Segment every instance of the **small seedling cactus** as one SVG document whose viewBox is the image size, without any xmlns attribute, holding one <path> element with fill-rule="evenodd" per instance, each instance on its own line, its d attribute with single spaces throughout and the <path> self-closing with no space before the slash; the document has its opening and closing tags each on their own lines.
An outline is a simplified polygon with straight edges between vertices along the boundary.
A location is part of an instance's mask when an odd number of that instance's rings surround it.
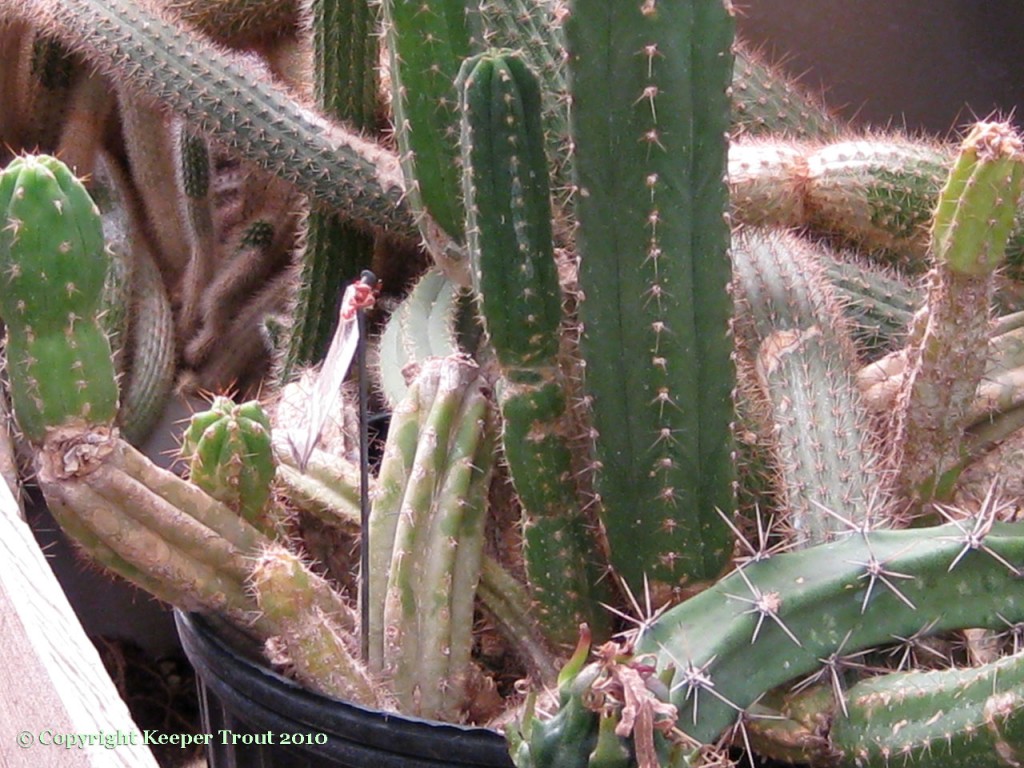
<svg viewBox="0 0 1024 768">
<path fill-rule="evenodd" d="M 183 442 L 191 482 L 158 469 L 116 435 L 117 378 L 101 315 L 111 293 L 100 215 L 73 174 L 52 157 L 17 157 L 0 178 L 0 313 L 7 329 L 6 366 L 16 420 L 34 448 L 38 481 L 58 521 L 97 560 L 168 603 L 223 615 L 264 646 L 268 658 L 314 690 L 424 717 L 487 722 L 496 686 L 511 670 L 528 672 L 535 686 L 503 719 L 517 766 L 705 766 L 728 745 L 814 766 L 1015 765 L 1022 750 L 1019 647 L 998 632 L 1023 623 L 1024 536 L 995 475 L 977 499 L 961 481 L 983 450 L 1019 432 L 1024 386 L 1019 315 L 992 324 L 991 307 L 1013 305 L 1021 263 L 1022 142 L 1007 123 L 984 121 L 958 147 L 881 134 L 848 137 L 828 113 L 734 43 L 729 2 L 605 4 L 548 0 L 385 0 L 381 20 L 397 153 L 372 139 L 379 94 L 370 16 L 362 0 L 317 0 L 307 17 L 256 2 L 250 26 L 235 12 L 212 18 L 192 2 L 157 8 L 127 0 L 0 0 L 0 38 L 21 52 L 24 35 L 47 34 L 52 57 L 70 47 L 96 73 L 57 85 L 111 115 L 96 80 L 116 83 L 123 147 L 96 146 L 97 158 L 127 158 L 135 184 L 164 167 L 178 200 L 149 185 L 127 209 L 149 221 L 160 278 L 174 300 L 180 357 L 223 378 L 253 345 L 218 343 L 244 320 L 280 329 L 278 386 L 329 337 L 338 286 L 372 259 L 386 270 L 421 237 L 434 264 L 401 302 L 373 351 L 392 418 L 367 522 L 358 513 L 359 473 L 347 452 L 315 448 L 302 468 L 283 450 L 286 412 L 219 397 L 190 423 Z M 971 652 L 998 650 L 972 669 L 908 670 L 885 654 L 914 659 L 921 643 L 952 643 L 962 629 Z M 19 138 L 29 124 L 23 104 L 55 105 L 53 82 L 34 82 L 31 99 L 0 68 L 0 91 L 16 93 L 0 127 Z M 58 141 L 81 164 L 101 168 L 85 148 L 115 132 L 71 109 L 76 140 Z M 295 184 L 316 208 L 296 272 L 276 270 L 299 220 Z M 352 541 L 369 536 L 367 626 L 354 610 Z M 300 99 L 306 63 L 293 57 L 312 30 L 317 91 Z M 129 368 L 145 369 L 148 346 L 132 342 Z M 259 294 L 242 312 L 232 302 L 247 292 Z M 300 281 L 290 304 L 274 291 Z"/>
</svg>

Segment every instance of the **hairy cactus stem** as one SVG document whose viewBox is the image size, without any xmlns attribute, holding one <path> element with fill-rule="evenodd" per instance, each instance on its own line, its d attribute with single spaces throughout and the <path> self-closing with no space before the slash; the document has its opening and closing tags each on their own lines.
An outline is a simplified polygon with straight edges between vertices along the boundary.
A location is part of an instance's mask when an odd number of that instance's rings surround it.
<svg viewBox="0 0 1024 768">
<path fill-rule="evenodd" d="M 932 225 L 931 246 L 934 264 L 929 276 L 927 305 L 915 318 L 908 346 L 906 372 L 894 417 L 896 436 L 894 448 L 901 484 L 912 499 L 922 503 L 947 494 L 950 478 L 943 476 L 960 458 L 962 436 L 974 397 L 986 365 L 995 270 L 1002 264 L 1024 182 L 1024 155 L 1021 140 L 1008 123 L 985 122 L 977 124 L 966 137 L 939 198 Z"/>
<path fill-rule="evenodd" d="M 149 6 L 129 0 L 78 0 L 56 3 L 45 0 L 28 0 L 20 12 L 23 17 L 59 37 L 115 81 L 165 105 L 186 118 L 197 129 L 309 193 L 316 202 L 371 230 L 386 231 L 405 238 L 420 239 L 418 228 L 405 200 L 405 191 L 396 157 L 384 148 L 324 119 L 321 115 L 296 103 L 277 86 L 252 80 L 238 56 L 225 51 L 174 25 Z M 435 232 L 437 250 L 443 251 L 448 238 Z"/>
</svg>

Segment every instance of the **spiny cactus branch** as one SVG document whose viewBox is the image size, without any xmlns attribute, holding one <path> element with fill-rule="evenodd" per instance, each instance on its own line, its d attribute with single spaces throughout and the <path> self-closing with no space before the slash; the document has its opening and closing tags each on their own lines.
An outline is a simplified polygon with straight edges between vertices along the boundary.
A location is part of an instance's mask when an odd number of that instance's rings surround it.
<svg viewBox="0 0 1024 768">
<path fill-rule="evenodd" d="M 420 236 L 407 204 L 397 158 L 390 152 L 301 105 L 279 87 L 265 82 L 253 82 L 239 58 L 185 31 L 135 0 L 74 0 L 28 0 L 22 13 L 29 21 L 55 34 L 115 81 L 185 117 L 191 126 L 308 192 L 318 204 L 368 228 L 414 239 Z"/>
</svg>

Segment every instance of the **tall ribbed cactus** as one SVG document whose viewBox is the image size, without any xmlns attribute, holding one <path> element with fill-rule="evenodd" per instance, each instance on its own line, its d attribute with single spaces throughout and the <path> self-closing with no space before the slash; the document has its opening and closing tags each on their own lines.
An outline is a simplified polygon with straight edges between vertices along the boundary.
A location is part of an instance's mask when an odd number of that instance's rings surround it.
<svg viewBox="0 0 1024 768">
<path fill-rule="evenodd" d="M 636 590 L 647 577 L 667 585 L 714 578 L 725 565 L 732 536 L 719 514 L 733 509 L 731 425 L 735 382 L 728 328 L 733 309 L 729 294 L 728 227 L 722 215 L 728 200 L 725 182 L 733 21 L 727 3 L 715 2 L 576 3 L 567 24 L 571 87 L 582 334 L 580 344 L 595 437 L 594 484 L 616 572 Z"/>
<path fill-rule="evenodd" d="M 559 358 L 562 323 L 562 299 L 552 242 L 551 205 L 541 117 L 540 89 L 535 75 L 513 54 L 496 52 L 467 59 L 459 75 L 467 242 L 480 312 L 501 373 L 496 389 L 503 419 L 502 446 L 516 492 L 522 505 L 526 571 L 551 639 L 572 645 L 580 622 L 598 622 L 593 595 L 599 572 L 588 565 L 594 548 L 574 478 L 569 397 Z"/>
</svg>

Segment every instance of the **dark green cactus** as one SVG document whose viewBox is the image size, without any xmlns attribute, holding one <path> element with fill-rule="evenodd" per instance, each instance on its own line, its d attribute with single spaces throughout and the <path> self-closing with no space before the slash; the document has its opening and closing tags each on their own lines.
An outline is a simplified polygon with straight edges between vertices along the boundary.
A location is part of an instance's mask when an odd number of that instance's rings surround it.
<svg viewBox="0 0 1024 768">
<path fill-rule="evenodd" d="M 382 7 L 390 61 L 390 77 L 394 115 L 403 167 L 409 186 L 410 202 L 415 214 L 429 213 L 450 236 L 461 242 L 464 222 L 460 193 L 460 171 L 458 165 L 458 99 L 454 84 L 461 62 L 472 53 L 466 0 L 386 0 Z"/>
<path fill-rule="evenodd" d="M 326 354 L 338 324 L 337 306 L 346 284 L 356 279 L 372 260 L 375 244 L 375 236 L 359 230 L 330 212 L 313 210 L 306 218 L 306 238 L 289 343 L 278 377 L 287 383 L 301 366 L 318 363 Z M 319 109 L 332 119 L 343 120 L 366 132 L 374 131 L 378 107 L 380 79 L 378 75 L 379 51 L 376 12 L 366 0 L 315 0 L 311 5 L 314 52 L 314 91 Z"/>
<path fill-rule="evenodd" d="M 219 396 L 214 399 L 209 410 L 194 414 L 183 436 L 181 454 L 189 464 L 189 480 L 234 510 L 250 523 L 263 531 L 273 533 L 274 523 L 267 515 L 276 465 L 272 450 L 269 420 L 257 400 L 236 405 L 230 398 Z"/>
<path fill-rule="evenodd" d="M 572 644 L 579 622 L 597 622 L 592 593 L 599 574 L 586 566 L 594 547 L 573 477 L 572 424 L 568 410 L 568 394 L 559 359 L 563 303 L 552 243 L 551 206 L 538 81 L 518 56 L 498 51 L 466 60 L 459 76 L 467 242 L 479 310 L 501 374 L 496 388 L 503 419 L 502 445 L 512 480 L 523 509 L 526 572 L 551 639 Z"/>
<path fill-rule="evenodd" d="M 46 156 L 21 156 L 10 163 L 0 176 L 0 203 L 4 224 L 0 233 L 0 277 L 5 283 L 0 295 L 0 313 L 7 329 L 6 358 L 15 415 L 21 430 L 32 442 L 42 442 L 50 431 L 65 426 L 111 425 L 117 413 L 118 393 L 110 346 L 100 319 L 110 261 L 105 249 L 100 212 L 79 180 L 59 160 Z"/>
<path fill-rule="evenodd" d="M 576 178 L 575 209 L 579 224 L 581 353 L 586 366 L 585 384 L 595 434 L 594 485 L 616 572 L 637 591 L 647 577 L 666 585 L 714 578 L 726 563 L 732 536 L 715 508 L 729 512 L 733 506 L 730 424 L 733 419 L 732 392 L 735 386 L 728 327 L 733 310 L 729 293 L 728 227 L 722 215 L 727 205 L 725 139 L 729 125 L 728 87 L 731 77 L 732 16 L 725 3 L 576 4 L 567 23 Z"/>
</svg>

